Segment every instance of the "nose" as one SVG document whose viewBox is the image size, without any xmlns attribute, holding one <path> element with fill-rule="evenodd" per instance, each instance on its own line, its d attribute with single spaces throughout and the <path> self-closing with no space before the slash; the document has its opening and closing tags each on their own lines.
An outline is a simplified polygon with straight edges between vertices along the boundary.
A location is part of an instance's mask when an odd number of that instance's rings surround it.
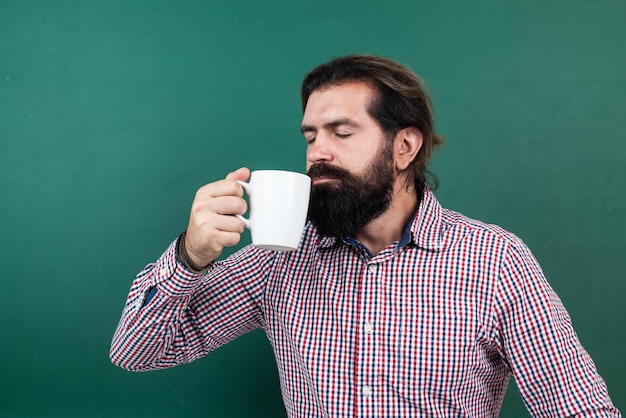
<svg viewBox="0 0 626 418">
<path fill-rule="evenodd" d="M 330 162 L 333 160 L 333 156 L 331 148 L 328 140 L 322 135 L 318 134 L 316 138 L 311 142 L 307 146 L 306 157 L 309 164 L 313 164 L 321 162 Z"/>
</svg>

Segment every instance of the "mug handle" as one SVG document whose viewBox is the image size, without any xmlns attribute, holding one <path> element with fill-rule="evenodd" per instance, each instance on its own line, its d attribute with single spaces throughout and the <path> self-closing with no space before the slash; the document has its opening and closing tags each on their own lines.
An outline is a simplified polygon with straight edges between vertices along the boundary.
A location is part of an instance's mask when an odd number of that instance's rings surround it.
<svg viewBox="0 0 626 418">
<path fill-rule="evenodd" d="M 238 219 L 242 221 L 247 229 L 251 229 L 251 224 L 250 220 L 245 218 L 241 215 L 236 214 L 238 215 L 235 215 Z M 241 181 L 237 180 L 238 183 L 242 186 L 246 193 L 250 194 L 251 189 L 251 185 L 248 183 Z"/>
</svg>

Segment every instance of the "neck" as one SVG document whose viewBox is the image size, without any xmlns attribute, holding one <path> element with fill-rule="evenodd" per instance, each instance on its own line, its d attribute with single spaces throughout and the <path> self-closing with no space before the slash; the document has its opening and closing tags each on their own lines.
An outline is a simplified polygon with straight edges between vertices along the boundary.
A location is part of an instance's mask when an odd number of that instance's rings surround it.
<svg viewBox="0 0 626 418">
<path fill-rule="evenodd" d="M 373 220 L 357 233 L 355 237 L 375 256 L 391 244 L 400 240 L 408 222 L 411 220 L 417 208 L 419 201 L 419 197 L 414 187 L 407 188 L 405 184 L 401 179 L 397 179 L 394 185 L 394 191 L 392 201 L 389 209 L 380 216 Z"/>
</svg>

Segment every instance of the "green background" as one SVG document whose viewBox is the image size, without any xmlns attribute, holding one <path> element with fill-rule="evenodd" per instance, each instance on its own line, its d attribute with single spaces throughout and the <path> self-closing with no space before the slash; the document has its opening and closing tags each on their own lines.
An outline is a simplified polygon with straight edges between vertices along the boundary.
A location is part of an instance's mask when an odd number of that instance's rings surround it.
<svg viewBox="0 0 626 418">
<path fill-rule="evenodd" d="M 304 142 L 300 134 L 299 83 L 308 70 L 331 57 L 351 53 L 373 53 L 392 57 L 411 67 L 430 84 L 437 111 L 438 130 L 449 139 L 432 166 L 442 182 L 438 195 L 443 205 L 517 233 L 533 250 L 572 317 L 582 343 L 591 354 L 618 408 L 626 410 L 626 362 L 624 358 L 626 311 L 626 169 L 626 4 L 623 0 L 435 1 L 291 1 L 126 1 L 36 1 L 0 0 L 0 417 L 204 417 L 285 416 L 272 351 L 261 331 L 253 332 L 197 362 L 169 370 L 134 375 L 109 364 L 108 348 L 134 274 L 156 258 L 185 227 L 194 190 L 240 166 L 304 171 Z M 503 408 L 502 416 L 528 416 L 512 383 Z"/>
</svg>

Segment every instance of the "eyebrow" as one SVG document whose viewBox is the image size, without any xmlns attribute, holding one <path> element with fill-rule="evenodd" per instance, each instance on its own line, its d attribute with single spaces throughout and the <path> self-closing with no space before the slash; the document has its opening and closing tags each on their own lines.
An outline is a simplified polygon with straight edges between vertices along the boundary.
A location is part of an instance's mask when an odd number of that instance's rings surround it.
<svg viewBox="0 0 626 418">
<path fill-rule="evenodd" d="M 359 125 L 352 120 L 347 118 L 341 118 L 324 124 L 322 128 L 328 129 L 332 129 L 336 128 L 340 126 L 357 127 Z M 301 132 L 303 133 L 310 132 L 314 132 L 318 130 L 312 125 L 301 125 Z"/>
</svg>

